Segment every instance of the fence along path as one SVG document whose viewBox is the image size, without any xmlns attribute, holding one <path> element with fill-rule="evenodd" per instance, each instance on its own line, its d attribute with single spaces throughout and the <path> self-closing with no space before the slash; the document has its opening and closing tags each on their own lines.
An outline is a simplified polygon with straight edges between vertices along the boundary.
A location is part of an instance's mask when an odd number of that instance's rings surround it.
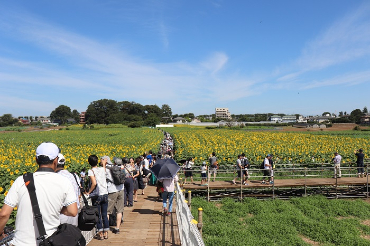
<svg viewBox="0 0 370 246">
<path fill-rule="evenodd" d="M 138 195 L 138 202 L 135 202 L 133 207 L 125 207 L 123 222 L 120 228 L 120 234 L 114 234 L 109 231 L 109 238 L 106 240 L 98 240 L 94 239 L 87 245 L 90 246 L 114 245 L 141 246 L 167 246 L 174 245 L 172 246 L 180 245 L 180 240 L 175 211 L 176 211 L 176 203 L 174 198 L 173 213 L 169 216 L 161 216 L 162 206 L 162 202 L 157 200 L 158 196 L 156 191 L 156 187 L 152 186 L 147 186 L 145 190 L 145 195 Z M 140 190 L 137 191 L 141 194 Z"/>
</svg>

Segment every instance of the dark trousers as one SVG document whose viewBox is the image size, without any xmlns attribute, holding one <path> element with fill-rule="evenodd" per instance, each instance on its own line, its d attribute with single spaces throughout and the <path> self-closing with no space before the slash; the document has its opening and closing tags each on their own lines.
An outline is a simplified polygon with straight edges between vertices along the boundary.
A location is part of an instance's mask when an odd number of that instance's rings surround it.
<svg viewBox="0 0 370 246">
<path fill-rule="evenodd" d="M 134 187 L 133 178 L 130 177 L 125 179 L 124 188 L 124 205 L 127 206 L 132 206 L 133 204 L 133 195 Z"/>
<path fill-rule="evenodd" d="M 362 163 L 358 163 L 357 165 L 358 169 L 358 173 L 361 174 L 365 173 L 364 172 L 364 164 Z"/>
</svg>

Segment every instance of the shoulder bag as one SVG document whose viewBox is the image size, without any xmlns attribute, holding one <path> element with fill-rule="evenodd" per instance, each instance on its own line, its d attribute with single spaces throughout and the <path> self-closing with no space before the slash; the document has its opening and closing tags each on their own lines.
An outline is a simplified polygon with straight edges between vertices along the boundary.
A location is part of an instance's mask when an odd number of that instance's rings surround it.
<svg viewBox="0 0 370 246">
<path fill-rule="evenodd" d="M 84 203 L 84 207 L 82 207 L 80 212 L 78 216 L 78 228 L 83 231 L 89 231 L 93 229 L 97 223 L 99 218 L 99 214 L 98 209 L 96 206 L 90 206 L 84 194 L 83 195 L 83 190 L 84 189 L 79 186 L 80 190 Z M 78 184 L 78 182 L 75 176 L 73 175 L 75 179 L 77 184 Z"/>
</svg>

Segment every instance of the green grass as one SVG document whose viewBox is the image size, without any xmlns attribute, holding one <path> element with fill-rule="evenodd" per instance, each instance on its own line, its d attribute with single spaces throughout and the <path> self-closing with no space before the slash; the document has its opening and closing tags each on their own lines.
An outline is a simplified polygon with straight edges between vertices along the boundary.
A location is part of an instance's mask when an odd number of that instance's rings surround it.
<svg viewBox="0 0 370 246">
<path fill-rule="evenodd" d="M 252 198 L 247 198 L 240 202 L 236 202 L 232 199 L 228 198 L 224 199 L 219 203 L 211 202 L 207 202 L 202 198 L 192 198 L 192 213 L 197 220 L 198 207 L 203 207 L 203 238 L 207 246 L 220 245 L 310 245 L 303 240 L 304 237 L 322 245 L 370 245 L 370 241 L 363 238 L 360 236 L 370 235 L 370 227 L 361 223 L 370 219 L 370 205 L 362 200 L 329 200 L 322 196 L 314 196 L 305 198 L 294 198 L 288 201 L 278 200 L 259 200 Z"/>
</svg>

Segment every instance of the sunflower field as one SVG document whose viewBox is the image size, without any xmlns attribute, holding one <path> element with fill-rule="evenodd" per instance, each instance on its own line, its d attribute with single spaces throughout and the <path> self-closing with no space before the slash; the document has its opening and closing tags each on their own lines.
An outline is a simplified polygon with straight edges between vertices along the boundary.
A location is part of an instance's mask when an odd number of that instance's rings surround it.
<svg viewBox="0 0 370 246">
<path fill-rule="evenodd" d="M 157 151 L 163 138 L 162 132 L 156 129 L 144 128 L 139 129 L 127 128 L 97 128 L 94 130 L 81 130 L 80 126 L 78 129 L 64 130 L 57 130 L 38 132 L 16 132 L 0 134 L 0 206 L 15 179 L 26 172 L 34 172 L 38 167 L 35 160 L 35 152 L 38 145 L 43 142 L 53 142 L 60 148 L 61 152 L 66 158 L 66 168 L 70 171 L 75 171 L 79 173 L 82 168 L 88 169 L 90 167 L 87 161 L 89 155 L 94 154 L 98 156 L 123 157 L 136 157 L 150 150 Z"/>
<path fill-rule="evenodd" d="M 166 130 L 172 134 L 175 141 L 176 157 L 177 161 L 190 157 L 194 157 L 196 164 L 200 164 L 204 161 L 207 161 L 211 153 L 215 152 L 218 158 L 219 164 L 235 164 L 236 159 L 238 154 L 245 153 L 251 164 L 259 164 L 267 154 L 274 154 L 274 163 L 329 163 L 334 156 L 334 152 L 338 152 L 342 157 L 342 163 L 354 162 L 356 159 L 353 151 L 362 148 L 367 159 L 370 148 L 370 141 L 369 137 L 351 137 L 351 135 L 319 134 L 277 132 L 267 131 L 254 132 L 247 131 L 220 129 L 204 129 L 194 128 L 176 127 Z"/>
</svg>

